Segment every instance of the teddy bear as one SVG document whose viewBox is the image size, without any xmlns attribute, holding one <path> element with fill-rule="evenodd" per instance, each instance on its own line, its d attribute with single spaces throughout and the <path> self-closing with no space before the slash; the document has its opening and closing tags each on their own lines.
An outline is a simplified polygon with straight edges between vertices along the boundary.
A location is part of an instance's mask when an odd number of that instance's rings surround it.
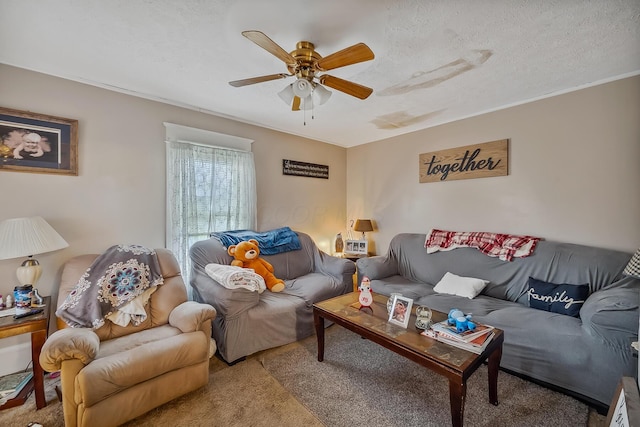
<svg viewBox="0 0 640 427">
<path fill-rule="evenodd" d="M 262 276 L 268 289 L 272 292 L 281 292 L 285 287 L 284 281 L 278 278 L 273 274 L 274 268 L 269 262 L 259 257 L 260 253 L 258 241 L 254 239 L 240 242 L 238 244 L 229 246 L 227 250 L 228 254 L 235 258 L 230 265 L 253 269 L 256 274 Z"/>
</svg>

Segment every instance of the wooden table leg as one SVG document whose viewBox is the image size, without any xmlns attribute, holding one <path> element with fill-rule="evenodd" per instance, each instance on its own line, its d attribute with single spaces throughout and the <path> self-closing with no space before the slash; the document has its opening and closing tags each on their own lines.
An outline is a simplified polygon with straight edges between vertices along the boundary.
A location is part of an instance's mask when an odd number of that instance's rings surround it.
<svg viewBox="0 0 640 427">
<path fill-rule="evenodd" d="M 453 427 L 462 427 L 463 423 L 464 405 L 466 397 L 466 382 L 458 378 L 456 379 L 450 379 L 449 383 L 450 393 L 451 418 Z"/>
<path fill-rule="evenodd" d="M 33 370 L 33 376 L 35 393 L 36 405 L 37 409 L 43 408 L 47 405 L 44 390 L 44 371 L 40 364 L 39 359 L 41 351 L 46 339 L 47 334 L 47 330 L 39 330 L 31 333 L 31 346 Z"/>
<path fill-rule="evenodd" d="M 314 323 L 316 331 L 318 351 L 318 361 L 322 363 L 324 356 L 324 320 L 314 309 Z"/>
<path fill-rule="evenodd" d="M 497 388 L 499 368 L 501 359 L 502 351 L 502 346 L 500 346 L 488 357 L 488 375 L 489 397 L 489 401 L 494 405 L 498 406 L 498 395 Z"/>
</svg>

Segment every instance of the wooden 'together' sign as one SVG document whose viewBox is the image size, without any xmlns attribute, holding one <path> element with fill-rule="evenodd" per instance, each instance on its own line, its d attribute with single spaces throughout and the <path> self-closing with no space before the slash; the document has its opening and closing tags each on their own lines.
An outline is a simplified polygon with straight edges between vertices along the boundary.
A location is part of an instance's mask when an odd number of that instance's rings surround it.
<svg viewBox="0 0 640 427">
<path fill-rule="evenodd" d="M 423 183 L 500 176 L 508 175 L 508 139 L 495 141 L 422 154 L 419 155 L 419 182 Z"/>
</svg>

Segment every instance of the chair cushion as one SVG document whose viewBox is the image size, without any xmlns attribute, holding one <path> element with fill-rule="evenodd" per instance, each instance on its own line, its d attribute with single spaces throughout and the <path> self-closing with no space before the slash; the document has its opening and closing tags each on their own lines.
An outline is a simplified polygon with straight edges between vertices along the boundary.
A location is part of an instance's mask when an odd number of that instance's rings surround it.
<svg viewBox="0 0 640 427">
<path fill-rule="evenodd" d="M 146 341 L 153 338 L 151 334 L 141 333 L 111 340 L 102 344 L 108 344 L 106 349 L 102 349 L 98 358 L 81 370 L 76 378 L 76 397 L 82 396 L 84 405 L 88 407 L 110 396 L 130 387 L 174 370 L 200 363 L 208 359 L 209 339 L 201 331 L 186 333 L 160 338 L 162 334 L 172 334 L 164 328 L 155 328 L 153 329 L 165 329 L 156 335 L 156 340 Z M 138 342 L 134 342 L 133 337 L 141 338 Z M 124 343 L 124 338 L 130 339 Z"/>
</svg>

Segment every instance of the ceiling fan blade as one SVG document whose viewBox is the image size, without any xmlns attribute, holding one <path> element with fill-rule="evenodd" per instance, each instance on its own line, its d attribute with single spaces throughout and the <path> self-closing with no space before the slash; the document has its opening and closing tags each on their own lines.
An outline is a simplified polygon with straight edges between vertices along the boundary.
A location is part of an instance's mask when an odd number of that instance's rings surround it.
<svg viewBox="0 0 640 427">
<path fill-rule="evenodd" d="M 365 86 L 342 79 L 329 75 L 323 75 L 318 78 L 320 83 L 347 94 L 361 99 L 366 99 L 374 90 Z"/>
<path fill-rule="evenodd" d="M 329 55 L 321 59 L 317 62 L 316 67 L 321 71 L 325 71 L 374 59 L 374 54 L 366 44 L 363 43 L 359 43 Z"/>
<path fill-rule="evenodd" d="M 295 66 L 296 62 L 297 62 L 295 58 L 287 52 L 281 47 L 262 32 L 254 30 L 244 31 L 241 34 L 253 42 L 278 58 L 284 62 L 288 65 Z"/>
<path fill-rule="evenodd" d="M 292 107 L 292 111 L 298 111 L 300 110 L 301 98 L 297 96 L 294 96 Z"/>
<path fill-rule="evenodd" d="M 230 85 L 236 87 L 240 87 L 253 84 L 274 80 L 290 77 L 290 74 L 281 73 L 279 74 L 275 74 L 245 79 L 233 81 L 229 82 Z"/>
</svg>

